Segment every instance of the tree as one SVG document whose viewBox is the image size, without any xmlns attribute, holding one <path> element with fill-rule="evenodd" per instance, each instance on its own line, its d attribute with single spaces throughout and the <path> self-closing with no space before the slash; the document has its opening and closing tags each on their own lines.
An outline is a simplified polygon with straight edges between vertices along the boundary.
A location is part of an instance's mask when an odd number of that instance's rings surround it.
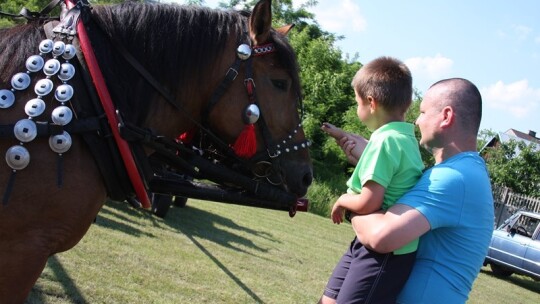
<svg viewBox="0 0 540 304">
<path fill-rule="evenodd" d="M 540 197 L 540 152 L 537 145 L 531 143 L 528 146 L 525 142 L 512 140 L 505 143 L 500 143 L 495 147 L 486 148 L 483 155 L 486 160 L 489 173 L 493 184 L 505 186 L 516 192 L 537 197 Z"/>
<path fill-rule="evenodd" d="M 478 149 L 482 149 L 490 140 L 497 136 L 497 132 L 496 132 L 491 129 L 482 129 L 484 130 L 480 130 L 477 140 L 477 145 Z"/>
</svg>

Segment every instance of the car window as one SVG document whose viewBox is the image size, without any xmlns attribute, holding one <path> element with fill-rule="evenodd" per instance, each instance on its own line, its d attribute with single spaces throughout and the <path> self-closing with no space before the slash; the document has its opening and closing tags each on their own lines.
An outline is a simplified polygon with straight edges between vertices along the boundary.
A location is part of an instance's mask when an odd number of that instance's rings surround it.
<svg viewBox="0 0 540 304">
<path fill-rule="evenodd" d="M 511 228 L 512 231 L 515 231 L 515 233 L 524 236 L 531 238 L 539 222 L 539 219 L 530 217 L 522 214 L 519 218 L 514 224 Z"/>
</svg>

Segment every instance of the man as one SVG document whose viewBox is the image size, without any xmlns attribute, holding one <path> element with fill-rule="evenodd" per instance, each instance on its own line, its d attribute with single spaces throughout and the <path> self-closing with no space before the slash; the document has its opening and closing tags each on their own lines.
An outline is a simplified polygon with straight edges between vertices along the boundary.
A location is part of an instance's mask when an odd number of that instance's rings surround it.
<svg viewBox="0 0 540 304">
<path fill-rule="evenodd" d="M 420 107 L 420 115 L 416 121 L 421 133 L 420 144 L 433 153 L 436 164 L 424 173 L 415 187 L 406 194 L 392 207 L 385 213 L 353 216 L 351 221 L 361 243 L 366 247 L 381 253 L 393 251 L 414 239 L 420 237 L 416 261 L 410 276 L 398 299 L 397 303 L 465 303 L 474 281 L 477 276 L 487 252 L 494 224 L 493 201 L 488 173 L 483 159 L 477 153 L 476 140 L 481 118 L 481 96 L 475 85 L 464 79 L 455 78 L 440 81 L 431 86 L 425 95 Z M 345 152 L 354 153 L 354 145 L 350 142 L 353 138 L 339 141 Z"/>
</svg>

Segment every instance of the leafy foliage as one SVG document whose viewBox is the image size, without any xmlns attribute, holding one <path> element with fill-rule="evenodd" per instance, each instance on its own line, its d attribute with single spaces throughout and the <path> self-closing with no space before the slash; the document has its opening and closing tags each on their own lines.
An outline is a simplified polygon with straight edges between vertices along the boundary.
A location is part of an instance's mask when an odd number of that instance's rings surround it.
<svg viewBox="0 0 540 304">
<path fill-rule="evenodd" d="M 512 141 L 505 143 L 499 143 L 496 147 L 486 148 L 483 154 L 486 160 L 491 179 L 493 184 L 503 185 L 511 189 L 516 192 L 533 196 L 540 197 L 540 152 L 535 144 L 526 145 L 524 142 Z"/>
</svg>

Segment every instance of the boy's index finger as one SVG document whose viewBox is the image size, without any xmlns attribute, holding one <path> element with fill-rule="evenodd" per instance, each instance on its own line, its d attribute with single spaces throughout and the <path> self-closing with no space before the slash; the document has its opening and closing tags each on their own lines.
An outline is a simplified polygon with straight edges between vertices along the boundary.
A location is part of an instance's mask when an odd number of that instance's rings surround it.
<svg viewBox="0 0 540 304">
<path fill-rule="evenodd" d="M 346 133 L 341 129 L 327 122 L 324 122 L 322 125 L 321 129 L 331 136 L 337 140 L 338 140 L 346 136 Z"/>
</svg>

